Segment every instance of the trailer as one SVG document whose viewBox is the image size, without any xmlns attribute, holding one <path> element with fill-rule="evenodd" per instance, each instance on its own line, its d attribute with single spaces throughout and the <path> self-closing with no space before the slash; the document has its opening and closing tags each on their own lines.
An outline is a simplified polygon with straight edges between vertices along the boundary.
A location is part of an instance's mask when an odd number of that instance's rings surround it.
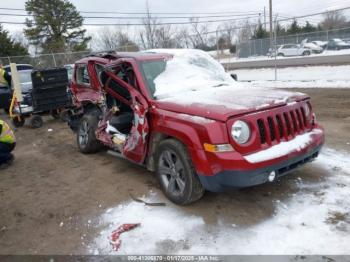
<svg viewBox="0 0 350 262">
<path fill-rule="evenodd" d="M 50 68 L 52 69 L 35 70 L 31 73 L 32 85 L 32 90 L 27 94 L 23 94 L 15 89 L 10 109 L 12 121 L 15 127 L 22 127 L 25 123 L 26 119 L 30 117 L 30 126 L 33 128 L 40 128 L 43 124 L 42 116 L 50 114 L 55 118 L 64 118 L 64 115 L 67 110 L 72 104 L 71 100 L 67 70 L 64 68 Z"/>
</svg>

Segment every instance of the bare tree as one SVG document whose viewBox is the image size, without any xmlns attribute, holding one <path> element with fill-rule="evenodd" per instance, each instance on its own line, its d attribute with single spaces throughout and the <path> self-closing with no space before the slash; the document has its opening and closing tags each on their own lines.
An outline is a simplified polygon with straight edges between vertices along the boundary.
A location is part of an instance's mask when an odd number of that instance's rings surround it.
<svg viewBox="0 0 350 262">
<path fill-rule="evenodd" d="M 192 43 L 195 48 L 200 48 L 205 49 L 208 45 L 208 25 L 206 24 L 199 24 L 198 19 L 199 18 L 190 18 L 191 26 L 194 33 L 191 37 L 191 39 Z"/>
<path fill-rule="evenodd" d="M 173 36 L 174 34 L 170 25 L 166 25 L 164 26 L 158 26 L 155 31 L 156 41 L 155 45 L 156 45 L 157 48 L 172 48 L 176 47 L 176 42 Z"/>
<path fill-rule="evenodd" d="M 142 23 L 144 24 L 144 28 L 140 33 L 140 38 L 143 48 L 146 49 L 157 48 L 156 44 L 157 40 L 156 31 L 157 25 L 159 24 L 157 19 L 151 15 L 148 2 L 147 0 L 146 5 L 146 16 L 143 20 L 142 18 Z"/>
<path fill-rule="evenodd" d="M 233 44 L 235 39 L 237 35 L 237 27 L 236 23 L 232 22 L 227 22 L 223 24 L 222 27 L 227 37 L 227 40 L 232 44 Z"/>
<path fill-rule="evenodd" d="M 347 20 L 342 11 L 331 11 L 324 14 L 324 16 L 323 20 L 320 24 L 323 30 L 329 30 L 341 28 L 346 26 L 347 22 Z"/>
<path fill-rule="evenodd" d="M 177 33 L 175 37 L 176 42 L 176 46 L 180 48 L 188 48 L 192 47 L 191 41 L 191 37 L 190 35 L 187 27 L 183 27 L 177 31 Z"/>
<path fill-rule="evenodd" d="M 99 32 L 97 34 L 93 39 L 94 48 L 98 50 L 129 51 L 135 51 L 139 50 L 138 46 L 131 40 L 129 35 L 127 32 L 123 32 L 120 28 L 116 27 L 112 29 L 110 28 L 106 28 Z"/>
<path fill-rule="evenodd" d="M 246 20 L 242 25 L 240 29 L 239 28 L 238 37 L 238 42 L 243 43 L 241 42 L 245 42 L 249 40 L 250 40 L 253 34 L 254 28 L 249 21 L 250 20 Z"/>
</svg>

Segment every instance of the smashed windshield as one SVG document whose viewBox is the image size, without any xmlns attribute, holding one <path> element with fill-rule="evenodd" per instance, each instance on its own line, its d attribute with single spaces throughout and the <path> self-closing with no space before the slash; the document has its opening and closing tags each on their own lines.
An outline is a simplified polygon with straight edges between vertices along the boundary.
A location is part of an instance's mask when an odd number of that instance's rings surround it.
<svg viewBox="0 0 350 262">
<path fill-rule="evenodd" d="M 156 98 L 161 98 L 170 97 L 184 91 L 193 91 L 224 86 L 235 85 L 236 83 L 225 71 L 221 64 L 216 61 L 209 55 L 203 51 L 199 50 L 153 50 L 159 53 L 170 53 L 174 57 L 168 60 L 147 61 L 142 63 L 142 67 L 145 79 L 152 95 Z"/>
</svg>

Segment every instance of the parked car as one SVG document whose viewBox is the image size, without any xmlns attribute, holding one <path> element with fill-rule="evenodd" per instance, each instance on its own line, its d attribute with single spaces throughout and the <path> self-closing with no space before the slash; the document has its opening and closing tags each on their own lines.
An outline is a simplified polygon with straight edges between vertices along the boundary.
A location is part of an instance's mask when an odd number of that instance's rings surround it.
<svg viewBox="0 0 350 262">
<path fill-rule="evenodd" d="M 8 111 L 10 107 L 12 97 L 12 93 L 13 93 L 11 88 L 0 88 L 0 109 L 5 109 L 3 110 Z M 28 86 L 28 84 L 26 80 L 28 75 L 27 71 L 28 72 L 32 72 L 30 71 L 33 70 L 33 66 L 29 64 L 17 64 L 17 69 L 20 75 L 20 79 L 22 87 L 22 88 L 26 89 Z M 7 65 L 3 67 L 5 71 L 11 74 L 11 72 L 10 65 Z"/>
<path fill-rule="evenodd" d="M 325 41 L 313 41 L 310 43 L 312 43 L 324 49 L 327 47 L 327 43 L 329 42 Z"/>
<path fill-rule="evenodd" d="M 311 42 L 312 43 L 308 42 L 307 43 L 308 39 L 306 39 L 302 41 L 301 44 L 302 47 L 311 50 L 311 52 L 315 54 L 319 54 L 323 52 L 324 50 L 323 48 L 316 44 Z"/>
<path fill-rule="evenodd" d="M 20 80 L 23 98 L 26 103 L 32 102 L 31 101 L 30 92 L 32 88 L 31 78 L 31 74 L 32 70 L 31 69 L 23 70 L 18 71 L 19 76 Z M 0 88 L 0 107 L 1 109 L 5 109 L 5 111 L 8 111 L 10 107 L 13 91 L 10 87 L 6 88 Z"/>
<path fill-rule="evenodd" d="M 29 64 L 16 64 L 17 69 L 18 71 L 27 70 L 32 70 L 35 68 L 31 65 Z M 11 71 L 10 66 L 11 65 L 7 65 L 3 67 L 5 71 L 9 72 Z"/>
<path fill-rule="evenodd" d="M 268 51 L 266 55 L 269 57 L 275 57 L 277 53 L 276 49 L 278 50 L 281 46 L 279 44 L 275 50 L 274 46 L 273 48 L 269 48 Z"/>
<path fill-rule="evenodd" d="M 222 66 L 205 52 L 197 50 L 153 50 L 148 52 L 138 53 L 119 53 L 85 58 L 76 62 L 71 86 L 74 99 L 74 109 L 71 113 L 69 125 L 77 133 L 77 145 L 80 151 L 85 154 L 95 153 L 107 146 L 110 154 L 126 159 L 143 166 L 156 173 L 163 191 L 170 200 L 178 204 L 184 205 L 200 199 L 206 190 L 217 192 L 229 189 L 253 186 L 273 181 L 317 157 L 324 142 L 324 131 L 316 122 L 310 101 L 310 97 L 302 93 L 243 87 L 227 74 Z"/>
<path fill-rule="evenodd" d="M 329 41 L 327 45 L 327 49 L 330 50 L 337 50 L 350 49 L 350 43 L 348 43 L 340 39 L 333 39 Z"/>
<path fill-rule="evenodd" d="M 312 51 L 310 49 L 297 44 L 288 44 L 286 45 L 282 45 L 278 50 L 278 56 L 306 56 L 311 55 Z"/>
</svg>

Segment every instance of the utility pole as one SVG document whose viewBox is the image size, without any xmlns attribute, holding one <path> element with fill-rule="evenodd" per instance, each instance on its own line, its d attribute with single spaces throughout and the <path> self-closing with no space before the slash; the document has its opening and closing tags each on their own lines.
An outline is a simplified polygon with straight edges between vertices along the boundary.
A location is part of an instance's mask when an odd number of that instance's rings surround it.
<svg viewBox="0 0 350 262">
<path fill-rule="evenodd" d="M 266 8 L 264 5 L 264 23 L 265 31 L 267 31 L 266 17 Z"/>
<path fill-rule="evenodd" d="M 270 48 L 274 47 L 273 46 L 273 17 L 272 4 L 272 0 L 269 0 L 269 9 L 270 25 Z"/>
</svg>

